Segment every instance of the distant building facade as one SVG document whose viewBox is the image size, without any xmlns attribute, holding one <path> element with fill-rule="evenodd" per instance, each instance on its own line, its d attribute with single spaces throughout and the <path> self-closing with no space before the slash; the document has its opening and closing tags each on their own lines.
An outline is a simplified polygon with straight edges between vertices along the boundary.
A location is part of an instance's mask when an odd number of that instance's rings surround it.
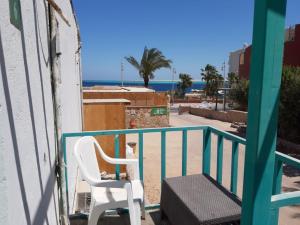
<svg viewBox="0 0 300 225">
<path fill-rule="evenodd" d="M 238 74 L 239 70 L 240 59 L 240 55 L 242 54 L 244 50 L 242 49 L 240 49 L 233 52 L 230 52 L 228 64 L 229 66 L 228 72 L 231 73 L 233 73 Z"/>
<path fill-rule="evenodd" d="M 283 65 L 290 66 L 300 66 L 300 24 L 298 24 L 293 27 L 287 28 L 285 34 L 284 54 L 283 61 Z M 249 79 L 250 73 L 251 50 L 251 49 L 251 45 L 242 50 L 238 50 L 234 53 L 242 51 L 239 55 L 239 59 L 238 72 L 239 77 L 243 79 Z M 229 62 L 229 67 L 230 69 L 230 64 L 232 61 L 236 63 L 236 60 L 234 60 L 237 56 L 232 57 L 232 53 L 230 53 Z M 231 68 L 235 68 L 234 66 Z M 228 71 L 231 72 L 231 70 Z"/>
</svg>

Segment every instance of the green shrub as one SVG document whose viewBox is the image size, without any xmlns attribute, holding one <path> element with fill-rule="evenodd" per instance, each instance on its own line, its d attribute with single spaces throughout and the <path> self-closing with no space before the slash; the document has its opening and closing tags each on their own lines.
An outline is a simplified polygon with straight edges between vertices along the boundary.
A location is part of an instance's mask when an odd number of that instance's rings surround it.
<svg viewBox="0 0 300 225">
<path fill-rule="evenodd" d="M 249 81 L 247 80 L 236 80 L 238 81 L 232 84 L 231 83 L 231 88 L 232 88 L 229 93 L 229 98 L 238 104 L 238 109 L 243 110 L 247 110 L 248 100 Z"/>
<path fill-rule="evenodd" d="M 278 132 L 279 136 L 288 140 L 298 143 L 300 143 L 300 67 L 290 67 L 288 66 L 283 68 L 283 73 L 282 78 L 280 99 L 279 110 L 279 121 Z"/>
</svg>

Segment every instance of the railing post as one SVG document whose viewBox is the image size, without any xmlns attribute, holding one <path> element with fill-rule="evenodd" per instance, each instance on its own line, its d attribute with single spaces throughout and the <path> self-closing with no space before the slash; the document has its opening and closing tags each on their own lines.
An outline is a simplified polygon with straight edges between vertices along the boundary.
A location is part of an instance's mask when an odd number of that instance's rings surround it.
<svg viewBox="0 0 300 225">
<path fill-rule="evenodd" d="M 119 139 L 119 135 L 115 135 L 114 140 L 115 157 L 115 158 L 119 158 L 120 156 L 120 148 Z M 115 168 L 116 178 L 116 180 L 119 180 L 120 178 L 120 165 L 117 164 Z"/>
<path fill-rule="evenodd" d="M 222 178 L 223 162 L 223 140 L 224 140 L 223 136 L 219 135 L 218 135 L 217 152 L 217 182 L 220 184 L 222 184 Z"/>
<path fill-rule="evenodd" d="M 139 165 L 140 177 L 143 182 L 144 169 L 143 156 L 143 133 L 141 132 L 140 131 L 138 135 L 139 137 Z"/>
<path fill-rule="evenodd" d="M 182 135 L 182 176 L 186 176 L 187 170 L 187 130 L 183 130 Z"/>
<path fill-rule="evenodd" d="M 161 182 L 166 176 L 166 131 L 161 131 Z"/>
<path fill-rule="evenodd" d="M 234 141 L 232 143 L 232 152 L 231 169 L 231 182 L 230 189 L 232 193 L 236 194 L 237 192 L 237 187 L 238 169 L 238 151 L 239 143 Z"/>
<path fill-rule="evenodd" d="M 211 130 L 208 128 L 203 130 L 203 156 L 202 169 L 202 173 L 205 174 L 210 175 L 210 169 L 211 151 Z"/>
<path fill-rule="evenodd" d="M 69 196 L 68 179 L 67 162 L 67 146 L 66 137 L 62 133 L 61 139 L 62 155 L 63 153 L 64 166 L 63 170 L 64 170 L 65 181 L 65 185 L 66 199 L 67 200 L 66 204 L 67 212 L 69 211 Z M 62 184 L 61 184 L 62 186 L 64 185 Z"/>
<path fill-rule="evenodd" d="M 283 169 L 283 162 L 276 158 L 275 161 L 275 169 L 273 179 L 273 190 L 272 194 L 274 195 L 282 193 L 281 192 L 282 181 Z M 277 208 L 275 209 L 271 209 L 271 213 L 269 225 L 277 225 L 278 223 L 279 213 L 279 209 Z"/>
<path fill-rule="evenodd" d="M 277 129 L 278 105 L 280 94 L 280 88 L 283 59 L 284 36 L 285 26 L 286 0 L 255 0 L 253 39 L 252 43 L 249 93 L 247 137 L 247 142 L 245 160 L 245 165 L 241 225 L 247 225 L 268 224 L 270 215 L 272 188 L 274 170 Z"/>
</svg>

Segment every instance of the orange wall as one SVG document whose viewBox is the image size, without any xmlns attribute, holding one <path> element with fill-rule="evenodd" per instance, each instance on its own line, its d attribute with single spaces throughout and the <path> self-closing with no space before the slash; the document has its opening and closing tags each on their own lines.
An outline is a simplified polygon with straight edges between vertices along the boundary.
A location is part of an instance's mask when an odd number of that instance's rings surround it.
<svg viewBox="0 0 300 225">
<path fill-rule="evenodd" d="M 126 129 L 125 120 L 125 103 L 84 103 L 83 109 L 84 113 L 84 131 L 108 130 L 121 129 Z M 104 152 L 111 157 L 115 157 L 114 150 L 114 136 L 98 136 L 96 138 Z M 115 166 L 109 164 L 102 159 L 97 152 L 97 159 L 99 166 L 101 172 L 105 171 L 109 173 L 115 173 Z M 125 151 L 126 139 L 125 135 L 120 135 L 120 157 L 125 159 Z M 121 172 L 125 172 L 125 167 L 121 167 Z"/>
</svg>

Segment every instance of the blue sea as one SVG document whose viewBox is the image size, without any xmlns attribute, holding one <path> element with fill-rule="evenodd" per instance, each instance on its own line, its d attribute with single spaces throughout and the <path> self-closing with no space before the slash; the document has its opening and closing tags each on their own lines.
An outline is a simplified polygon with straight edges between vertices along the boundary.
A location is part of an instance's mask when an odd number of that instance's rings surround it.
<svg viewBox="0 0 300 225">
<path fill-rule="evenodd" d="M 153 89 L 156 91 L 160 92 L 172 90 L 172 86 L 174 85 L 174 89 L 176 89 L 178 81 L 150 81 L 149 84 L 149 88 Z M 98 85 L 118 86 L 121 86 L 121 81 L 105 80 L 83 80 L 83 85 L 84 87 L 88 87 Z M 193 89 L 198 89 L 202 90 L 205 86 L 205 82 L 201 81 L 193 81 L 192 87 L 187 90 L 187 92 L 190 92 L 192 88 Z M 125 86 L 144 86 L 144 82 L 142 81 L 124 81 L 123 84 Z"/>
</svg>

